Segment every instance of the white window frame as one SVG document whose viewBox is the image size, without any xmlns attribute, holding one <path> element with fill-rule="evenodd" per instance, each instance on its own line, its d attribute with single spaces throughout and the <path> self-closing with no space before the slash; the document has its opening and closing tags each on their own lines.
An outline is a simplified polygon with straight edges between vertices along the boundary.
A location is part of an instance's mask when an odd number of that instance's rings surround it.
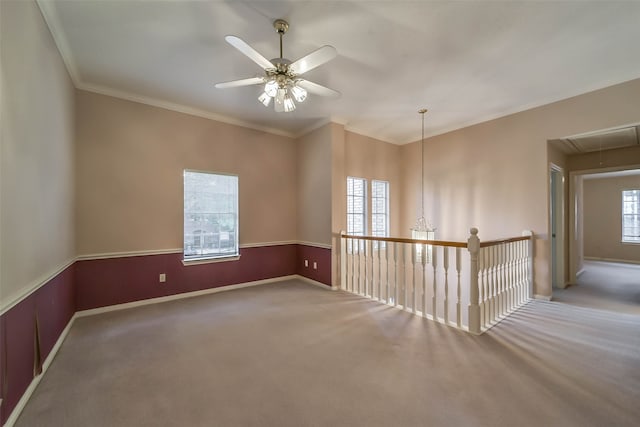
<svg viewBox="0 0 640 427">
<path fill-rule="evenodd" d="M 346 208 L 347 216 L 347 234 L 352 235 L 357 235 L 366 236 L 367 232 L 367 200 L 367 193 L 368 183 L 366 178 L 347 176 L 347 204 Z M 352 247 L 349 252 L 363 252 L 366 247 L 366 240 L 358 240 L 359 244 L 352 243 Z M 362 230 L 354 230 L 350 225 L 356 221 L 350 221 L 351 218 L 355 218 L 360 217 L 362 224 Z M 362 211 L 355 211 L 349 207 L 356 205 L 355 200 L 357 198 L 361 200 Z M 359 181 L 362 185 L 362 194 L 354 194 L 354 184 Z M 355 199 L 352 201 L 349 199 Z"/>
<path fill-rule="evenodd" d="M 388 181 L 378 180 L 372 180 L 371 185 L 371 235 L 375 237 L 389 237 L 389 193 L 390 193 Z M 378 217 L 383 217 L 382 228 L 377 227 L 378 221 L 377 222 Z M 383 195 L 379 197 L 377 187 L 381 186 L 383 190 Z M 378 242 L 374 241 L 374 249 L 378 249 Z M 383 241 L 379 248 L 384 250 L 385 244 Z M 382 203 L 375 203 L 382 198 Z M 381 212 L 379 208 L 380 204 L 383 207 Z"/>
<path fill-rule="evenodd" d="M 347 176 L 347 234 L 354 235 L 360 235 L 365 236 L 367 232 L 367 180 L 363 178 Z M 350 218 L 355 218 L 360 217 L 362 221 L 362 230 L 354 230 L 353 226 L 349 226 L 356 221 L 350 221 Z M 354 188 L 356 180 L 362 183 L 362 195 L 354 194 Z M 357 211 L 349 208 L 351 206 L 356 206 L 355 199 L 361 199 L 362 203 L 362 211 Z M 352 203 L 350 203 L 350 199 L 354 199 Z"/>
<path fill-rule="evenodd" d="M 621 190 L 621 242 L 627 244 L 640 244 L 640 228 L 636 229 L 634 236 L 628 233 L 625 226 L 625 219 L 629 218 L 633 218 L 636 222 L 640 222 L 640 189 Z"/>
<path fill-rule="evenodd" d="M 239 179 L 238 175 L 205 171 L 191 170 L 185 169 L 183 173 L 183 259 L 184 265 L 208 262 L 227 261 L 239 259 Z M 235 178 L 235 198 L 230 205 L 231 212 L 201 212 L 187 211 L 187 194 L 194 191 L 187 188 L 187 174 L 211 175 L 217 177 Z M 188 216 L 201 216 L 201 224 L 196 224 L 187 220 Z M 205 197 L 215 197 L 215 191 L 205 195 Z"/>
</svg>

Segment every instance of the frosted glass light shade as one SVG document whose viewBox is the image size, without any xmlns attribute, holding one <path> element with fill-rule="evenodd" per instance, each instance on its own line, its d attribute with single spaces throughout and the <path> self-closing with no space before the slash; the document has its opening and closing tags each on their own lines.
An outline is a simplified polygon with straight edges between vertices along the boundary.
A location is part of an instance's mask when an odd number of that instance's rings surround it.
<svg viewBox="0 0 640 427">
<path fill-rule="evenodd" d="M 292 93 L 296 101 L 301 102 L 305 100 L 307 96 L 307 92 L 304 88 L 294 85 L 291 89 L 291 93 Z"/>
<path fill-rule="evenodd" d="M 270 96 L 265 92 L 263 92 L 258 98 L 258 99 L 266 108 L 270 104 L 272 97 Z"/>
<path fill-rule="evenodd" d="M 295 110 L 296 107 L 294 102 L 290 95 L 287 94 L 284 99 L 284 111 L 286 112 L 290 112 L 294 110 Z"/>
<path fill-rule="evenodd" d="M 274 80 L 269 80 L 265 85 L 264 90 L 267 95 L 271 97 L 275 97 L 277 93 L 278 89 L 278 83 Z"/>
</svg>

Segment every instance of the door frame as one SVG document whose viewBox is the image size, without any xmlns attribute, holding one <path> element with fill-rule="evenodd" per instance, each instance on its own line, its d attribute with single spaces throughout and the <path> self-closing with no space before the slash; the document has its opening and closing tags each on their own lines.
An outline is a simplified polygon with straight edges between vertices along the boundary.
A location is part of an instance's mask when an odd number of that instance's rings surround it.
<svg viewBox="0 0 640 427">
<path fill-rule="evenodd" d="M 553 163 L 549 163 L 549 224 L 550 258 L 550 275 L 552 287 L 561 288 L 567 287 L 566 272 L 566 250 L 565 246 L 566 240 L 566 229 L 565 225 L 566 221 L 565 210 L 566 195 L 565 188 L 565 174 L 563 168 Z"/>
</svg>

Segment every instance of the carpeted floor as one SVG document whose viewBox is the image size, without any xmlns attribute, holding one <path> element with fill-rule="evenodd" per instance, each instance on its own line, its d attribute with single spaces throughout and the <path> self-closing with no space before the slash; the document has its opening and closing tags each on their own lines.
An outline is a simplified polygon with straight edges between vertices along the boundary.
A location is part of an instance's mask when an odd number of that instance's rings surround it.
<svg viewBox="0 0 640 427">
<path fill-rule="evenodd" d="M 595 261 L 585 261 L 583 273 L 578 277 L 577 284 L 566 288 L 553 290 L 553 300 L 559 302 L 580 306 L 631 314 L 640 315 L 640 264 L 618 263 Z"/>
<path fill-rule="evenodd" d="M 551 302 L 533 301 L 479 338 L 348 293 L 324 290 L 298 281 L 287 281 L 77 319 L 66 340 L 19 419 L 16 426 L 474 426 L 638 426 L 640 418 L 640 317 Z"/>
</svg>

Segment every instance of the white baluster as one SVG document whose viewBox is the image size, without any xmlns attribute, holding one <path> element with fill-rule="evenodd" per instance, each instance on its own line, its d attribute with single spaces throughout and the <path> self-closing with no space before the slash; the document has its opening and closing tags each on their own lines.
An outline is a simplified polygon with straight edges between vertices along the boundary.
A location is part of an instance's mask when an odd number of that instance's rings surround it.
<svg viewBox="0 0 640 427">
<path fill-rule="evenodd" d="M 368 267 L 369 249 L 369 245 L 370 241 L 368 240 L 364 240 L 364 295 L 370 297 L 371 297 L 369 285 L 368 270 L 367 265 Z"/>
<path fill-rule="evenodd" d="M 390 288 L 389 283 L 389 270 L 388 255 L 391 244 L 388 242 L 385 248 L 385 260 L 386 286 L 385 301 L 387 304 L 390 302 L 389 293 Z"/>
<path fill-rule="evenodd" d="M 403 309 L 407 309 L 408 305 L 408 299 L 406 270 L 407 266 L 406 258 L 407 256 L 407 246 L 403 242 L 402 247 L 403 251 L 402 252 L 402 282 L 401 280 L 402 286 L 402 291 Z"/>
<path fill-rule="evenodd" d="M 417 256 L 416 251 L 416 244 L 412 242 L 411 247 L 411 257 L 412 279 L 412 305 L 411 310 L 415 315 L 416 309 L 416 301 L 417 303 L 416 294 L 416 274 L 415 261 Z"/>
<path fill-rule="evenodd" d="M 394 297 L 394 306 L 398 306 L 399 293 L 398 278 L 398 246 L 401 243 L 395 242 L 394 243 Z"/>
<path fill-rule="evenodd" d="M 461 315 L 461 248 L 457 247 L 456 250 L 456 260 L 457 282 L 457 305 L 456 303 L 457 318 L 456 320 L 458 328 L 462 328 Z"/>
<path fill-rule="evenodd" d="M 422 302 L 423 316 L 427 318 L 427 294 L 426 275 L 427 253 L 427 245 L 422 244 L 421 256 L 422 274 Z"/>
<path fill-rule="evenodd" d="M 382 256 L 382 242 L 378 240 L 378 301 L 382 301 L 382 295 L 380 292 L 381 286 L 380 282 L 382 281 L 382 262 L 380 261 Z"/>
<path fill-rule="evenodd" d="M 349 254 L 351 267 L 349 274 L 350 272 L 350 292 L 354 293 L 355 291 L 355 261 L 354 250 L 353 239 L 351 238 L 349 239 L 350 251 L 350 256 Z"/>
<path fill-rule="evenodd" d="M 449 296 L 448 281 L 449 255 L 449 250 L 447 246 L 443 246 L 443 265 L 445 278 L 444 283 L 444 323 L 447 324 L 449 323 L 449 315 L 448 317 L 449 309 L 449 301 L 448 294 Z"/>
<path fill-rule="evenodd" d="M 432 313 L 434 321 L 438 321 L 437 312 L 437 258 L 438 246 L 433 245 L 432 255 L 433 277 L 433 284 L 432 307 Z"/>
</svg>

